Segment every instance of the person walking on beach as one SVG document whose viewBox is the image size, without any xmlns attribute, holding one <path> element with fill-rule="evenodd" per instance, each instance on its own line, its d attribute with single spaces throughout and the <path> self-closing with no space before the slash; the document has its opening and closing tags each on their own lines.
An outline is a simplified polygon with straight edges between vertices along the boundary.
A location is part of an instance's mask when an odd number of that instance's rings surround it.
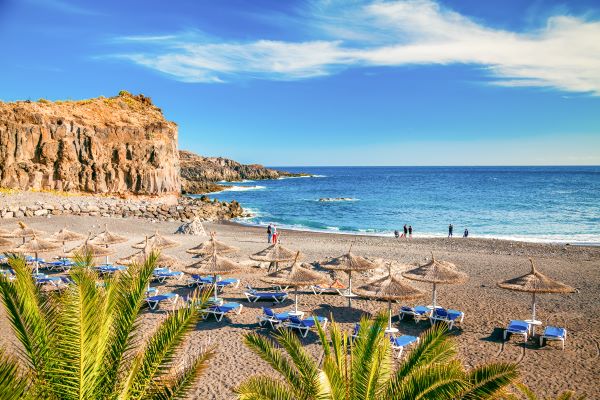
<svg viewBox="0 0 600 400">
<path fill-rule="evenodd" d="M 278 240 L 278 234 L 277 229 L 275 225 L 273 225 L 272 228 L 272 243 L 276 244 Z"/>
<path fill-rule="evenodd" d="M 408 228 L 408 232 L 410 239 L 412 239 L 413 229 L 411 224 Z"/>
<path fill-rule="evenodd" d="M 448 238 L 453 237 L 453 226 L 451 223 L 448 228 Z"/>
<path fill-rule="evenodd" d="M 403 233 L 402 237 L 406 239 L 408 238 L 408 229 L 406 224 L 405 223 L 403 229 Z"/>
<path fill-rule="evenodd" d="M 268 242 L 269 243 L 273 242 L 272 241 L 272 226 L 270 223 L 267 228 Z"/>
<path fill-rule="evenodd" d="M 467 228 L 465 228 L 463 236 L 465 238 L 467 238 L 469 234 L 469 232 Z"/>
<path fill-rule="evenodd" d="M 399 239 L 400 235 L 398 230 L 395 230 L 394 233 L 395 238 L 398 239 Z"/>
</svg>

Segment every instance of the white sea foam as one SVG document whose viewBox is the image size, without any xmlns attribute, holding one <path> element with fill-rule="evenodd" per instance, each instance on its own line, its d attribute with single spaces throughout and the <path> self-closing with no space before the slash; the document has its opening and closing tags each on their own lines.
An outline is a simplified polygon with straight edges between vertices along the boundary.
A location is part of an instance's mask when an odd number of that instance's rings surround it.
<svg viewBox="0 0 600 400">
<path fill-rule="evenodd" d="M 266 187 L 257 185 L 253 186 L 240 186 L 235 185 L 231 186 L 228 186 L 221 191 L 228 191 L 239 192 L 244 191 L 261 190 L 266 189 Z"/>
<path fill-rule="evenodd" d="M 311 175 L 293 176 L 286 176 L 278 177 L 277 180 L 295 179 L 310 178 L 325 178 L 326 176 L 327 175 L 322 175 L 314 174 L 316 175 Z"/>
<path fill-rule="evenodd" d="M 320 198 L 315 200 L 315 201 L 322 202 L 352 202 L 361 200 L 357 198 L 339 197 L 337 198 Z"/>
</svg>

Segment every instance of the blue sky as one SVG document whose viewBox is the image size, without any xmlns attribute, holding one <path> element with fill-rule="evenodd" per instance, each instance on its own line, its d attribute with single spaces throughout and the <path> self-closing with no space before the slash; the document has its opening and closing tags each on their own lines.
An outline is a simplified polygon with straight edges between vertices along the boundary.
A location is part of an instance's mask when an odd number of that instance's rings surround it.
<svg viewBox="0 0 600 400">
<path fill-rule="evenodd" d="M 457 165 L 600 164 L 600 4 L 596 1 L 444 1 L 422 0 L 400 1 L 151 1 L 0 0 L 0 39 L 3 47 L 0 68 L 0 100 L 73 99 L 115 95 L 121 89 L 148 95 L 179 128 L 180 148 L 268 165 Z"/>
</svg>

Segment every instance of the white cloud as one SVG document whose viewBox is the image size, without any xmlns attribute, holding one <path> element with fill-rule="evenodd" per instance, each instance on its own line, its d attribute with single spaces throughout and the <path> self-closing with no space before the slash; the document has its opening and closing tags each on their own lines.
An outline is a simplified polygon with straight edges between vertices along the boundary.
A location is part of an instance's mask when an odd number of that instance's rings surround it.
<svg viewBox="0 0 600 400">
<path fill-rule="evenodd" d="M 143 42 L 147 48 L 141 51 L 119 55 L 136 63 L 163 72 L 183 81 L 204 82 L 220 82 L 240 78 L 287 80 L 303 79 L 335 73 L 341 69 L 365 66 L 400 66 L 410 64 L 448 64 L 461 63 L 485 66 L 493 84 L 507 86 L 530 86 L 551 87 L 566 91 L 600 93 L 600 21 L 591 21 L 570 16 L 555 16 L 548 19 L 545 28 L 533 32 L 519 33 L 491 28 L 429 0 L 362 3 L 321 3 L 312 9 L 304 22 L 311 30 L 323 36 L 317 40 L 297 42 L 262 40 L 246 42 L 232 42 L 186 33 L 181 35 L 128 37 L 129 41 Z"/>
</svg>

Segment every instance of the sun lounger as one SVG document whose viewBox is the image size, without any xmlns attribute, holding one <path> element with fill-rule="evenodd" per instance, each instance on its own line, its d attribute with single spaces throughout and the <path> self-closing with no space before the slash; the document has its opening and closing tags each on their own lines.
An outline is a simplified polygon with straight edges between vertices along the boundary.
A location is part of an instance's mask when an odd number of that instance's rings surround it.
<svg viewBox="0 0 600 400">
<path fill-rule="evenodd" d="M 49 269 L 50 270 L 57 270 L 66 271 L 70 270 L 74 265 L 75 267 L 75 263 L 71 261 L 66 259 L 61 259 L 63 260 L 58 260 L 50 262 L 45 262 L 43 266 Z"/>
<path fill-rule="evenodd" d="M 151 309 L 151 310 L 155 310 L 161 302 L 167 302 L 171 303 L 173 309 L 174 309 L 179 297 L 179 295 L 175 293 L 166 293 L 164 294 L 151 296 L 146 298 L 146 301 Z"/>
<path fill-rule="evenodd" d="M 0 275 L 2 275 L 9 279 L 11 281 L 16 279 L 16 276 L 12 270 L 0 270 Z"/>
<path fill-rule="evenodd" d="M 509 334 L 523 335 L 525 341 L 527 341 L 529 329 L 529 324 L 524 321 L 518 320 L 510 320 L 508 327 L 504 329 L 503 338 L 505 342 Z"/>
<path fill-rule="evenodd" d="M 117 265 L 105 264 L 97 267 L 98 272 L 102 274 L 106 274 L 108 275 L 119 272 L 127 270 L 127 266 Z"/>
<path fill-rule="evenodd" d="M 40 286 L 48 284 L 57 287 L 62 283 L 61 278 L 56 276 L 46 276 L 48 275 L 40 276 L 39 275 L 34 278 L 35 280 L 36 285 Z"/>
<path fill-rule="evenodd" d="M 226 314 L 230 313 L 234 313 L 239 316 L 243 308 L 242 304 L 235 302 L 226 303 L 221 305 L 211 305 L 204 309 L 200 310 L 203 319 L 207 319 L 209 315 L 214 315 L 217 321 L 221 321 Z"/>
<path fill-rule="evenodd" d="M 291 316 L 289 320 L 283 323 L 283 326 L 292 329 L 298 330 L 302 337 L 305 338 L 310 330 L 315 328 L 316 324 L 315 319 L 320 323 L 323 328 L 327 326 L 328 319 L 324 317 L 316 316 L 303 319 L 297 317 Z"/>
<path fill-rule="evenodd" d="M 544 331 L 544 332 L 539 338 L 539 345 L 543 347 L 544 341 L 561 341 L 563 351 L 564 350 L 566 338 L 567 338 L 567 332 L 566 328 L 563 328 L 551 326 L 547 326 Z"/>
<path fill-rule="evenodd" d="M 273 328 L 290 319 L 291 316 L 287 312 L 283 313 L 275 313 L 271 308 L 263 307 L 263 314 L 258 317 L 258 322 L 261 327 L 268 322 L 271 326 Z"/>
<path fill-rule="evenodd" d="M 433 311 L 429 317 L 431 325 L 435 322 L 444 322 L 448 324 L 448 329 L 451 330 L 455 324 L 462 323 L 464 317 L 464 313 L 460 311 L 454 310 L 449 309 L 447 310 L 443 308 L 437 308 Z"/>
<path fill-rule="evenodd" d="M 148 287 L 145 292 L 145 296 L 148 297 L 158 295 L 159 289 L 155 287 Z"/>
<path fill-rule="evenodd" d="M 157 280 L 159 283 L 163 283 L 165 280 L 173 278 L 174 279 L 178 280 L 183 278 L 184 274 L 183 272 L 177 271 L 172 271 L 169 269 L 165 269 L 159 268 L 161 269 L 155 269 L 153 273 L 153 279 Z"/>
<path fill-rule="evenodd" d="M 405 347 L 419 342 L 419 338 L 415 336 L 407 335 L 402 335 L 398 337 L 390 336 L 391 347 L 396 357 L 396 358 L 400 358 L 402 354 Z"/>
<path fill-rule="evenodd" d="M 192 287 L 195 285 L 200 288 L 204 286 L 205 285 L 209 285 L 213 284 L 213 278 L 211 277 L 206 277 L 195 274 L 193 274 L 188 278 L 187 283 L 188 287 Z"/>
<path fill-rule="evenodd" d="M 413 316 L 415 323 L 417 323 L 422 320 L 427 320 L 431 314 L 431 309 L 425 306 L 417 306 L 413 307 L 407 306 L 401 306 L 401 309 L 399 311 L 399 319 L 402 320 L 406 316 Z"/>
<path fill-rule="evenodd" d="M 252 290 L 248 290 L 244 293 L 247 298 L 249 302 L 266 301 L 273 301 L 277 303 L 281 303 L 287 299 L 288 295 L 286 292 L 282 292 L 276 291 L 267 292 Z"/>
</svg>

